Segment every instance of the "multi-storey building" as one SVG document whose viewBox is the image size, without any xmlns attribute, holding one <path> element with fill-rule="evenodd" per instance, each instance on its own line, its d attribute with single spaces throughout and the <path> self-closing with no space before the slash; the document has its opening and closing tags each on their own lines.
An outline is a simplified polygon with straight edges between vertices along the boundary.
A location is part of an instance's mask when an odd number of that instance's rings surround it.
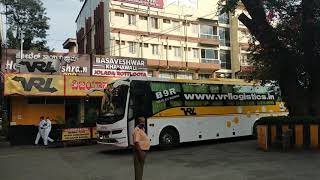
<svg viewBox="0 0 320 180">
<path fill-rule="evenodd" d="M 148 75 L 157 77 L 170 78 L 193 79 L 205 79 L 215 77 L 236 78 L 240 76 L 239 72 L 248 70 L 246 61 L 249 35 L 247 29 L 238 20 L 236 16 L 225 14 L 220 15 L 218 11 L 218 0 L 103 0 L 86 0 L 76 20 L 77 26 L 77 40 L 79 53 L 96 54 L 102 54 L 110 56 L 118 56 L 144 58 L 147 60 Z M 239 9 L 236 14 L 244 10 Z"/>
</svg>

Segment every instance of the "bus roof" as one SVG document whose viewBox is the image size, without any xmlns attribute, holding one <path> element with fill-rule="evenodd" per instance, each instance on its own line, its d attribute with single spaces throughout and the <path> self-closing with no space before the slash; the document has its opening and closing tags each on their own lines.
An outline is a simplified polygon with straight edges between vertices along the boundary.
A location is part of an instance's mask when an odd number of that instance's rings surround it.
<svg viewBox="0 0 320 180">
<path fill-rule="evenodd" d="M 187 83 L 212 84 L 223 84 L 242 85 L 259 85 L 260 83 L 256 81 L 252 82 L 248 82 L 244 80 L 240 79 L 230 79 L 216 78 L 205 80 L 197 80 L 179 79 L 169 79 L 152 77 L 130 76 L 132 77 L 127 77 L 119 79 L 117 80 L 130 81 L 149 81 L 168 82 Z M 116 79 L 115 81 L 117 81 Z"/>
</svg>

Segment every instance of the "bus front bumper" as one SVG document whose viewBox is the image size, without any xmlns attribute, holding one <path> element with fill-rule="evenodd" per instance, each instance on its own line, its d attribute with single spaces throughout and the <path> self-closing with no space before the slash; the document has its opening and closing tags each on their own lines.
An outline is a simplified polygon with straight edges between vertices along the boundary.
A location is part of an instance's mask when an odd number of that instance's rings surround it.
<svg viewBox="0 0 320 180">
<path fill-rule="evenodd" d="M 105 137 L 101 136 L 98 136 L 97 141 L 98 144 L 111 145 L 119 147 L 126 147 L 128 146 L 127 139 L 126 137 L 114 138 Z"/>
</svg>

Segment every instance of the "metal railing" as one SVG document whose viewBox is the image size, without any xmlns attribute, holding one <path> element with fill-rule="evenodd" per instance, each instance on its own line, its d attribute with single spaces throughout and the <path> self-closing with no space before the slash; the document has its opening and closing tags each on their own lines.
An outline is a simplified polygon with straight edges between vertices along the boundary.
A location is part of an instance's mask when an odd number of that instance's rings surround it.
<svg viewBox="0 0 320 180">
<path fill-rule="evenodd" d="M 217 59 L 213 59 L 201 58 L 201 63 L 214 64 L 221 64 L 221 61 Z"/>
</svg>

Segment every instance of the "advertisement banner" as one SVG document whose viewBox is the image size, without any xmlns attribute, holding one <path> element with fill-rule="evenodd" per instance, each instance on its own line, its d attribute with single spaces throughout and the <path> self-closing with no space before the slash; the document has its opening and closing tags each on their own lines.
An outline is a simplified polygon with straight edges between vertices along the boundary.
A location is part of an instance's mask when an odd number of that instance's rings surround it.
<svg viewBox="0 0 320 180">
<path fill-rule="evenodd" d="M 48 75 L 26 74 L 5 74 L 5 87 L 4 94 L 7 95 L 22 95 L 43 96 L 64 96 L 64 78 L 63 76 L 53 75 Z"/>
<path fill-rule="evenodd" d="M 119 77 L 138 76 L 147 76 L 147 63 L 146 59 L 141 58 L 119 57 L 99 56 L 95 56 L 93 57 L 92 66 L 92 75 L 95 76 Z"/>
<path fill-rule="evenodd" d="M 19 50 L 13 49 L 9 49 L 3 52 L 2 71 L 8 73 L 23 73 L 59 75 L 90 75 L 90 55 L 85 55 L 66 53 L 43 52 L 33 51 L 23 51 L 22 58 L 21 58 Z"/>
<path fill-rule="evenodd" d="M 109 83 L 117 79 L 115 78 L 100 77 L 80 76 L 65 76 L 65 95 L 68 96 L 86 96 L 88 91 L 95 88 L 103 88 L 107 86 L 108 84 Z M 101 96 L 103 95 L 102 92 L 93 92 L 95 93 L 91 93 L 90 96 Z"/>
<path fill-rule="evenodd" d="M 62 133 L 62 141 L 78 140 L 91 139 L 91 133 L 90 128 L 72 128 L 68 129 L 64 129 Z"/>
<path fill-rule="evenodd" d="M 160 8 L 158 9 L 163 9 L 163 0 L 115 0 L 117 1 L 129 3 L 134 4 L 141 5 L 149 7 Z"/>
</svg>

